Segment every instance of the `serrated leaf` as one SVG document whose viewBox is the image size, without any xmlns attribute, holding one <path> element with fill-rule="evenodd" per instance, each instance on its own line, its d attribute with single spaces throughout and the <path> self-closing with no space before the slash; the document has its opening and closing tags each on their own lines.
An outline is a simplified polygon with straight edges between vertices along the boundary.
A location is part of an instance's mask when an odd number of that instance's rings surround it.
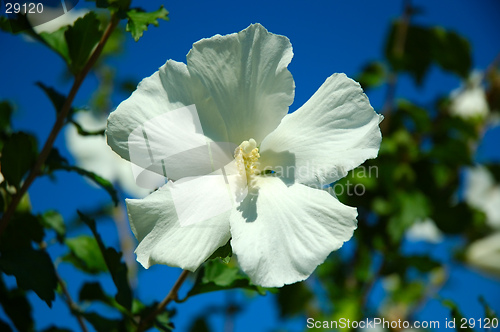
<svg viewBox="0 0 500 332">
<path fill-rule="evenodd" d="M 233 267 L 226 264 L 219 259 L 213 259 L 205 263 L 200 270 L 193 286 L 186 296 L 189 297 L 199 294 L 221 290 L 233 289 L 236 288 L 242 288 L 256 291 L 261 295 L 265 294 L 265 288 L 258 286 L 252 284 L 247 276 L 242 273 L 237 267 Z"/>
<path fill-rule="evenodd" d="M 3 176 L 9 184 L 20 188 L 21 181 L 27 172 L 31 169 L 35 162 L 38 154 L 36 139 L 32 135 L 21 132 L 18 132 L 13 134 L 5 141 L 0 158 L 0 162 Z"/>
<path fill-rule="evenodd" d="M 136 42 L 143 36 L 144 31 L 147 31 L 147 27 L 151 24 L 155 26 L 159 26 L 158 19 L 168 20 L 168 16 L 169 12 L 162 6 L 158 10 L 151 12 L 146 12 L 139 8 L 135 8 L 128 11 L 127 14 L 128 21 L 127 25 L 126 30 L 129 31 Z"/>
<path fill-rule="evenodd" d="M 65 38 L 68 48 L 68 53 L 70 61 L 70 69 L 72 73 L 76 75 L 79 74 L 87 62 L 92 52 L 99 42 L 103 32 L 99 30 L 100 22 L 94 12 L 89 12 L 84 16 L 76 20 L 74 24 L 65 31 Z"/>
<path fill-rule="evenodd" d="M 113 248 L 105 246 L 103 241 L 97 230 L 96 224 L 94 220 L 89 218 L 80 212 L 78 210 L 78 213 L 83 222 L 90 228 L 98 244 L 105 262 L 117 289 L 117 293 L 115 298 L 118 303 L 130 311 L 132 306 L 132 293 L 127 277 L 127 265 L 121 260 L 122 254 L 118 252 Z"/>
<path fill-rule="evenodd" d="M 63 257 L 63 261 L 70 262 L 76 267 L 88 273 L 95 274 L 107 271 L 106 264 L 102 255 L 98 244 L 94 237 L 82 235 L 74 238 L 66 239 L 65 242 L 71 252 L 64 256 Z"/>
<path fill-rule="evenodd" d="M 19 287 L 25 290 L 33 290 L 50 308 L 52 302 L 55 298 L 55 290 L 57 287 L 57 279 L 54 266 L 50 257 L 44 250 L 35 250 L 31 248 L 25 248 L 25 249 L 13 251 L 4 251 L 0 257 L 0 269 L 6 274 L 14 276 Z"/>
<path fill-rule="evenodd" d="M 70 58 L 68 46 L 65 38 L 65 34 L 68 29 L 68 26 L 66 26 L 58 29 L 58 30 L 51 32 L 41 32 L 39 35 L 43 43 L 60 55 L 69 67 L 71 62 L 71 58 Z"/>
</svg>

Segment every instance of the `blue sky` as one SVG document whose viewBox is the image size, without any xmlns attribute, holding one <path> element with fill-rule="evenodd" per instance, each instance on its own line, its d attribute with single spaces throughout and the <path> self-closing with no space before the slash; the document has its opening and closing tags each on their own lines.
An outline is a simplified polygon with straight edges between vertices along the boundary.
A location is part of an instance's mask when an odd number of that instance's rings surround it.
<svg viewBox="0 0 500 332">
<path fill-rule="evenodd" d="M 289 68 L 295 78 L 296 96 L 291 111 L 298 108 L 311 96 L 327 77 L 336 72 L 344 72 L 353 78 L 368 61 L 382 58 L 384 41 L 391 21 L 400 15 L 402 3 L 396 0 L 376 1 L 371 0 L 347 1 L 260 1 L 217 1 L 165 2 L 165 6 L 170 12 L 170 22 L 160 22 L 160 28 L 151 27 L 137 43 L 128 36 L 124 54 L 111 61 L 117 72 L 118 77 L 140 79 L 149 76 L 169 59 L 185 62 L 185 57 L 194 42 L 203 38 L 240 31 L 252 23 L 261 23 L 271 32 L 288 36 L 294 48 L 294 57 Z M 51 104 L 34 83 L 40 81 L 67 92 L 71 83 L 63 79 L 63 61 L 41 45 L 0 32 L 0 98 L 12 100 L 18 108 L 13 121 L 15 129 L 28 131 L 37 135 L 40 146 L 47 136 L 54 121 L 54 114 Z M 424 12 L 413 20 L 424 25 L 438 25 L 457 31 L 471 42 L 473 53 L 473 68 L 484 70 L 500 50 L 500 3 L 495 0 L 443 0 L 439 1 L 413 1 L 414 5 L 421 6 Z M 60 210 L 67 221 L 74 218 L 76 209 L 90 209 L 109 200 L 106 193 L 89 185 L 79 177 L 73 174 L 59 173 L 55 182 L 45 178 L 37 180 L 29 191 L 35 212 L 41 212 L 51 208 Z M 481 308 L 475 302 L 478 291 L 485 294 L 491 304 L 500 312 L 500 288 L 498 280 L 480 276 L 463 267 L 457 267 L 451 271 L 454 276 L 449 286 L 443 290 L 443 296 L 456 298 L 462 303 L 471 317 L 482 318 Z M 269 330 L 274 327 L 284 327 L 288 330 L 301 330 L 305 325 L 305 320 L 297 319 L 292 322 L 282 322 L 278 320 L 272 296 L 248 300 L 244 312 L 236 320 L 237 331 Z M 402 76 L 396 95 L 428 104 L 440 94 L 446 94 L 461 84 L 458 79 L 433 67 L 424 85 L 418 89 L 408 77 Z M 143 300 L 162 299 L 181 271 L 163 266 L 156 266 L 140 274 L 139 291 Z M 62 326 L 78 328 L 73 318 L 59 318 L 70 315 L 63 302 L 57 300 L 51 312 L 44 303 L 32 296 L 35 307 L 35 316 L 42 327 L 56 322 Z M 216 293 L 198 297 L 178 306 L 178 326 L 185 328 L 191 318 L 209 305 L 225 303 L 226 293 Z M 60 274 L 68 279 L 71 292 L 76 295 L 81 279 L 67 264 L 60 264 Z M 444 321 L 447 312 L 434 301 L 422 310 L 422 317 Z M 84 106 L 96 85 L 95 77 L 90 76 L 77 96 L 75 106 Z M 99 225 L 109 243 L 115 243 L 113 224 L 108 221 Z M 376 109 L 381 107 L 384 90 L 379 88 L 369 94 L 372 104 Z M 494 145 L 490 143 L 499 136 L 490 132 L 488 146 L 481 151 L 487 156 L 499 157 Z M 157 9 L 162 1 L 133 1 L 134 5 L 150 10 Z M 437 248 L 424 247 L 410 250 L 428 250 L 439 253 L 460 241 L 452 240 Z M 64 136 L 60 135 L 56 144 L 66 157 L 71 158 L 65 147 Z M 223 319 L 213 319 L 217 331 L 222 328 Z M 116 105 L 127 96 L 116 94 L 114 101 Z M 237 299 L 242 300 L 246 297 L 241 293 L 233 293 Z M 81 0 L 77 9 L 89 4 Z M 113 290 L 110 279 L 104 283 Z M 53 248 L 53 254 L 60 253 L 60 248 Z M 377 301 L 377 285 L 373 300 Z"/>
</svg>

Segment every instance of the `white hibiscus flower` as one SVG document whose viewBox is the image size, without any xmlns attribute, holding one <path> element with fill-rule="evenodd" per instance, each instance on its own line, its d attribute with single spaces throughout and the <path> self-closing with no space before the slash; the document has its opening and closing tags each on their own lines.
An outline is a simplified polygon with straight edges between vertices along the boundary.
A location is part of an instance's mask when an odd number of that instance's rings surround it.
<svg viewBox="0 0 500 332">
<path fill-rule="evenodd" d="M 479 269 L 500 277 L 500 231 L 497 232 L 475 241 L 469 246 L 466 252 L 466 261 L 471 265 Z"/>
<path fill-rule="evenodd" d="M 475 168 L 467 168 L 465 188 L 465 198 L 468 204 L 482 211 L 486 214 L 487 223 L 492 227 L 500 230 L 500 186 L 495 181 L 492 175 L 485 166 L 477 166 Z"/>
<path fill-rule="evenodd" d="M 357 225 L 355 208 L 346 206 L 321 188 L 345 176 L 349 170 L 377 155 L 381 140 L 379 125 L 382 117 L 375 113 L 359 84 L 341 74 L 332 74 L 306 104 L 293 113 L 287 114 L 294 97 L 294 81 L 287 67 L 293 55 L 291 44 L 286 37 L 270 33 L 257 23 L 240 32 L 224 36 L 219 35 L 196 42 L 187 56 L 187 65 L 170 60 L 150 77 L 143 80 L 130 98 L 120 104 L 108 118 L 107 135 L 108 143 L 115 152 L 141 167 L 168 177 L 170 181 L 143 200 L 126 200 L 131 226 L 139 242 L 136 252 L 138 261 L 145 267 L 159 263 L 194 271 L 217 249 L 229 241 L 241 267 L 249 276 L 253 283 L 267 287 L 278 287 L 306 279 L 327 256 L 350 238 Z M 194 162 L 208 148 L 212 170 Z M 233 146 L 230 156 L 219 166 L 217 159 L 218 151 Z M 213 208 L 230 195 L 231 199 L 227 209 Z"/>
<path fill-rule="evenodd" d="M 406 235 L 409 240 L 415 242 L 419 241 L 423 241 L 436 244 L 441 242 L 443 239 L 443 235 L 441 231 L 437 227 L 432 219 L 427 218 L 423 220 L 418 220 L 407 230 Z"/>
<path fill-rule="evenodd" d="M 465 84 L 451 93 L 451 101 L 450 112 L 454 115 L 461 117 L 465 119 L 475 117 L 486 117 L 489 113 L 489 108 L 484 89 L 482 85 L 482 74 L 478 72 L 473 72 Z"/>
<path fill-rule="evenodd" d="M 150 191 L 140 187 L 135 183 L 130 163 L 117 156 L 109 147 L 106 143 L 105 137 L 99 135 L 85 136 L 79 135 L 74 125 L 68 125 L 65 131 L 65 135 L 67 147 L 71 154 L 75 157 L 77 165 L 89 171 L 93 172 L 118 185 L 129 194 L 133 195 L 133 197 L 145 197 Z M 75 119 L 86 131 L 98 131 L 105 129 L 107 117 L 103 115 L 99 116 L 91 112 L 80 112 L 75 115 Z"/>
</svg>

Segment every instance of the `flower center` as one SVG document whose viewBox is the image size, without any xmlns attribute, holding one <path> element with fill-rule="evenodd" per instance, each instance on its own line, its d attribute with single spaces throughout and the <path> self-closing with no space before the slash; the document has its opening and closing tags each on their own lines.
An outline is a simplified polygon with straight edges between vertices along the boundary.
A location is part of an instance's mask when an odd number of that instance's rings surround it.
<svg viewBox="0 0 500 332">
<path fill-rule="evenodd" d="M 247 180 L 247 184 L 250 185 L 252 181 L 254 176 L 260 174 L 260 172 L 258 169 L 258 160 L 260 157 L 259 150 L 257 147 L 256 141 L 252 138 L 247 141 L 244 141 L 236 148 L 234 156 L 236 160 L 236 164 L 241 175 L 246 175 Z"/>
</svg>

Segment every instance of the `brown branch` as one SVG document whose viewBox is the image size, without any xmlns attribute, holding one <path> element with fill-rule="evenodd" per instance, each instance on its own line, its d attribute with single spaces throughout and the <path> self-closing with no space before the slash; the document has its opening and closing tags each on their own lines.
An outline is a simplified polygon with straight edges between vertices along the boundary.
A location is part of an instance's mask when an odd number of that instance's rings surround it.
<svg viewBox="0 0 500 332">
<path fill-rule="evenodd" d="M 186 279 L 189 273 L 190 271 L 184 270 L 180 275 L 175 283 L 165 298 L 160 302 L 155 310 L 145 318 L 140 321 L 136 332 L 144 332 L 147 327 L 148 323 L 154 319 L 157 315 L 163 312 L 165 308 L 172 300 L 176 300 L 178 295 L 178 291 Z"/>
<path fill-rule="evenodd" d="M 0 235 L 2 234 L 15 212 L 18 205 L 30 186 L 39 174 L 43 165 L 51 152 L 53 145 L 60 131 L 64 125 L 74 99 L 79 89 L 85 78 L 99 57 L 108 39 L 120 20 L 114 15 L 113 15 L 101 39 L 82 70 L 75 78 L 74 82 L 68 95 L 58 115 L 50 133 L 34 165 L 19 191 L 13 196 L 12 200 L 8 206 L 6 211 L 0 221 Z"/>
<path fill-rule="evenodd" d="M 79 307 L 73 300 L 64 282 L 58 273 L 56 272 L 57 281 L 61 288 L 65 296 L 66 302 L 71 312 L 77 319 L 82 331 L 84 332 L 88 332 L 87 326 L 86 326 L 85 322 L 79 313 L 80 312 L 80 308 Z"/>
</svg>

